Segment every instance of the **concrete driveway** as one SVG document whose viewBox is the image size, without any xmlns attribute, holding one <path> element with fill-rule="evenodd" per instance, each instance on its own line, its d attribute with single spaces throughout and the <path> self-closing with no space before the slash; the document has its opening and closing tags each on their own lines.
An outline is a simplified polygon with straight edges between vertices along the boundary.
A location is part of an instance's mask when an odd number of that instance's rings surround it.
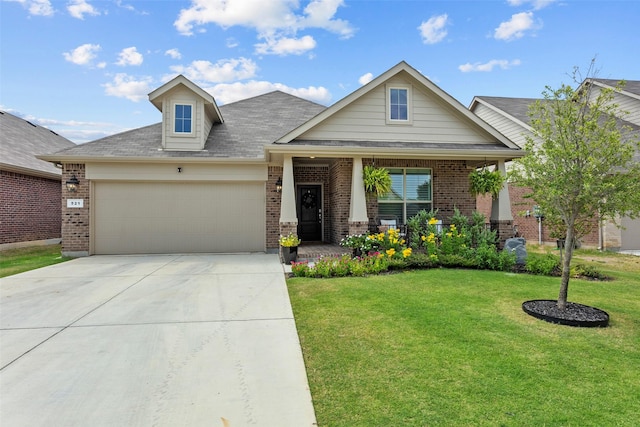
<svg viewBox="0 0 640 427">
<path fill-rule="evenodd" d="M 143 426 L 298 427 L 315 425 L 315 418 L 300 347 L 281 265 L 276 255 L 251 254 L 247 255 L 190 255 L 98 256 L 83 258 L 1 279 L 0 294 L 0 426 Z"/>
</svg>

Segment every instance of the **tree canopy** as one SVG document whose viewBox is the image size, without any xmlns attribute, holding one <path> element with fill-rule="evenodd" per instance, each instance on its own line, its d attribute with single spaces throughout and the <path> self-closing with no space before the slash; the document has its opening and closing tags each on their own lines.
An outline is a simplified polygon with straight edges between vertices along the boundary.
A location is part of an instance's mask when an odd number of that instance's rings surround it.
<svg viewBox="0 0 640 427">
<path fill-rule="evenodd" d="M 576 89 L 564 83 L 558 90 L 547 87 L 543 93 L 544 98 L 531 105 L 529 112 L 532 135 L 526 138 L 525 156 L 515 161 L 509 176 L 513 184 L 530 188 L 530 196 L 541 208 L 548 222 L 560 227 L 565 234 L 566 254 L 563 263 L 562 281 L 558 304 L 560 308 L 566 307 L 570 266 L 574 241 L 589 232 L 597 220 L 609 219 L 615 221 L 621 216 L 636 217 L 640 215 L 640 162 L 633 158 L 640 150 L 639 130 L 623 120 L 625 115 L 614 102 L 614 94 L 622 88 L 622 81 L 616 89 L 596 88 L 586 81 Z M 574 83 L 577 73 L 577 68 L 574 72 Z"/>
</svg>

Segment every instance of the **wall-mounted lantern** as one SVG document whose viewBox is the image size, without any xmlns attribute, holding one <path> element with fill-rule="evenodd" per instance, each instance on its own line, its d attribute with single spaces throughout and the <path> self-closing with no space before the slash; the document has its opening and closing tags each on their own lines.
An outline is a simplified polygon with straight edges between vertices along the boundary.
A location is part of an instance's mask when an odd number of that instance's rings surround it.
<svg viewBox="0 0 640 427">
<path fill-rule="evenodd" d="M 275 184 L 276 186 L 276 191 L 277 193 L 281 193 L 282 189 L 282 179 L 283 178 L 279 177 Z"/>
<path fill-rule="evenodd" d="M 66 181 L 66 187 L 69 192 L 76 192 L 80 183 L 77 177 L 76 177 L 74 173 L 70 179 Z"/>
</svg>

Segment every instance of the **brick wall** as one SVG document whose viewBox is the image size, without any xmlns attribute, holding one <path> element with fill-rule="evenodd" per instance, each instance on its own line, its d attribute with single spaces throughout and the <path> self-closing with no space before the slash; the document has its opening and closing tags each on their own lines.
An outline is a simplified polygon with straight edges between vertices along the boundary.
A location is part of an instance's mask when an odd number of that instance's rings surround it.
<svg viewBox="0 0 640 427">
<path fill-rule="evenodd" d="M 351 183 L 351 179 L 353 164 L 353 160 L 348 158 L 337 159 L 329 168 L 329 197 L 331 204 L 331 209 L 328 216 L 331 225 L 330 230 L 330 243 L 339 243 L 343 237 L 349 234 L 349 226 L 348 222 L 350 205 Z"/>
<path fill-rule="evenodd" d="M 266 183 L 266 245 L 267 249 L 276 249 L 279 247 L 278 240 L 280 233 L 280 224 L 279 224 L 281 200 L 281 193 L 276 192 L 276 183 L 279 178 L 282 178 L 282 174 L 283 168 L 276 166 L 268 166 L 268 179 Z"/>
<path fill-rule="evenodd" d="M 534 200 L 523 197 L 530 193 L 527 188 L 508 185 L 514 226 L 517 227 L 519 235 L 525 238 L 529 242 L 537 244 L 539 237 L 539 227 L 537 219 L 533 215 L 533 206 L 536 204 Z M 582 243 L 587 246 L 598 246 L 599 242 L 597 223 L 597 219 L 594 218 L 592 231 L 581 239 Z M 491 207 L 491 196 L 482 196 L 478 198 L 478 211 L 484 213 L 490 219 Z M 543 219 L 541 238 L 542 242 L 555 244 L 556 238 L 550 236 L 550 231 Z M 531 216 L 526 217 L 526 210 L 530 211 Z"/>
<path fill-rule="evenodd" d="M 61 185 L 60 180 L 50 179 L 0 170 L 0 244 L 33 241 L 60 238 L 61 234 L 61 208 L 60 204 L 61 192 Z"/>
<path fill-rule="evenodd" d="M 90 183 L 85 177 L 85 164 L 63 164 L 62 181 L 64 183 L 74 175 L 79 180 L 78 191 L 73 193 L 67 191 L 64 185 L 62 191 L 62 254 L 80 256 L 89 254 L 90 246 Z M 81 208 L 67 208 L 67 199 L 82 199 L 84 206 Z"/>
<path fill-rule="evenodd" d="M 437 209 L 439 217 L 447 219 L 452 216 L 456 207 L 465 215 L 470 215 L 476 208 L 476 199 L 470 195 L 468 179 L 469 172 L 464 161 L 446 160 L 387 159 L 376 159 L 375 165 L 388 168 L 430 168 L 432 172 L 432 194 L 433 209 Z M 377 223 L 377 200 L 375 196 L 367 196 L 367 203 L 368 215 L 371 223 Z M 373 163 L 372 159 L 363 159 L 363 165 L 369 165 Z"/>
</svg>

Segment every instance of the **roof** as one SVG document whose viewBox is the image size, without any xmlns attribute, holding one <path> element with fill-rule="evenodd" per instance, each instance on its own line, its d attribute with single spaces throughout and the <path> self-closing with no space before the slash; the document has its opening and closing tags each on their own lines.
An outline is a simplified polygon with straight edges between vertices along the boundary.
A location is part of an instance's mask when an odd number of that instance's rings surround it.
<svg viewBox="0 0 640 427">
<path fill-rule="evenodd" d="M 640 97 L 640 80 L 623 80 L 625 83 L 622 89 L 622 93 L 626 93 L 636 95 L 636 97 Z M 587 79 L 608 87 L 615 88 L 617 84 L 622 80 L 618 79 L 607 79 L 594 78 L 590 79 Z"/>
<path fill-rule="evenodd" d="M 541 99 L 529 98 L 513 98 L 503 97 L 481 96 L 475 96 L 469 110 L 473 110 L 474 104 L 478 102 L 486 105 L 504 115 L 521 122 L 520 124 L 529 128 L 530 117 L 529 116 L 529 107 L 537 101 L 542 101 Z"/>
<path fill-rule="evenodd" d="M 60 178 L 62 172 L 52 164 L 34 157 L 38 155 L 49 153 L 76 146 L 73 142 L 44 127 L 36 125 L 28 121 L 4 111 L 0 111 L 0 169 L 51 178 Z"/>
<path fill-rule="evenodd" d="M 157 159 L 187 158 L 204 159 L 222 158 L 229 159 L 264 159 L 264 145 L 271 143 L 289 131 L 310 119 L 327 107 L 278 91 L 274 91 L 266 94 L 221 106 L 220 110 L 226 121 L 214 125 L 202 151 L 162 151 L 162 124 L 159 123 L 117 134 L 42 157 L 48 160 L 73 157 L 85 159 L 91 158 L 114 159 L 150 158 Z"/>
</svg>

